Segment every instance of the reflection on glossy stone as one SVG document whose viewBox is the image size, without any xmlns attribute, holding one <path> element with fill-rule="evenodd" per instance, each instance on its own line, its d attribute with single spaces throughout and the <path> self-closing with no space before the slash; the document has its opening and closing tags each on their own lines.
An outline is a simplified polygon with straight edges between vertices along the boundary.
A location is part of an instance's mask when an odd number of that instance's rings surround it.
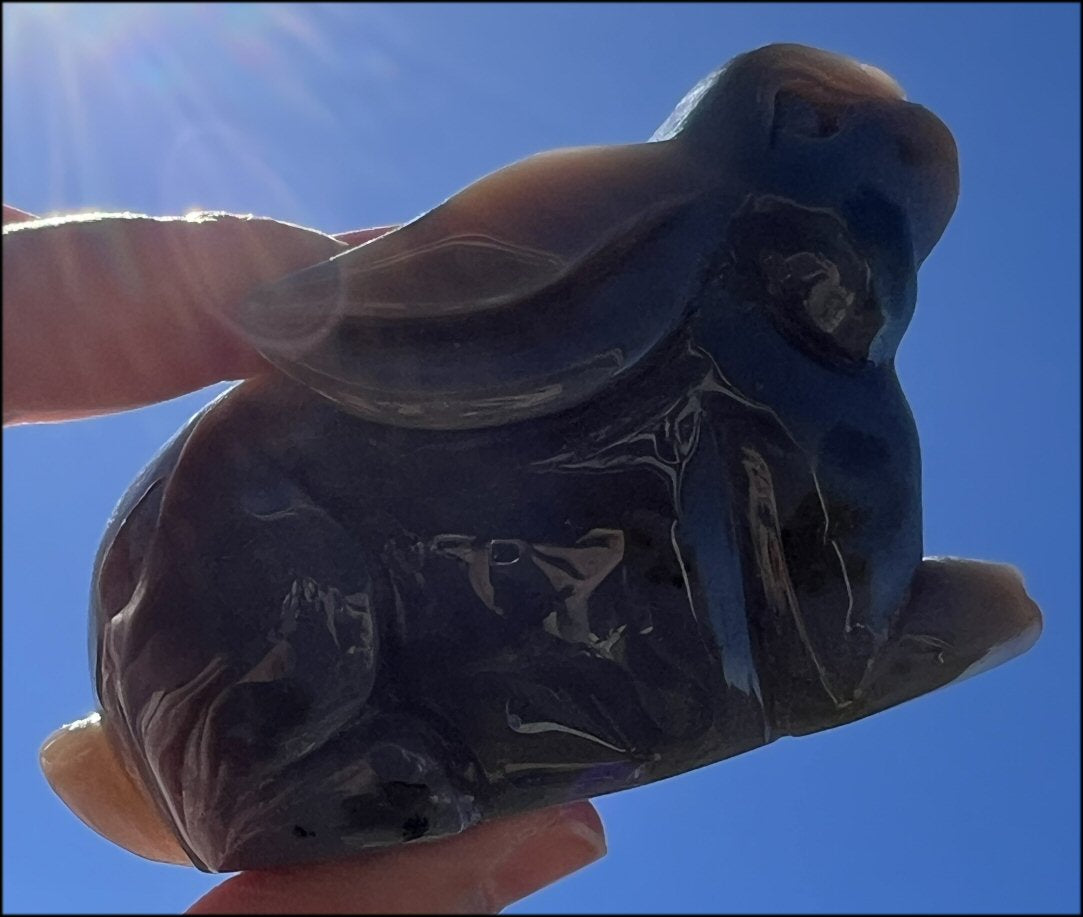
<svg viewBox="0 0 1083 917">
<path fill-rule="evenodd" d="M 950 133 L 882 74 L 826 53 L 784 44 L 744 55 L 697 86 L 648 144 L 549 153 L 493 174 L 404 228 L 277 283 L 250 300 L 246 329 L 284 373 L 242 383 L 192 419 L 132 487 L 111 524 L 98 561 L 91 626 L 99 695 L 124 759 L 144 780 L 195 863 L 212 871 L 289 864 L 462 830 L 480 819 L 635 786 L 737 754 L 775 739 L 844 724 L 954 681 L 1028 648 L 1041 623 L 1018 578 L 979 562 L 922 560 L 919 452 L 916 431 L 893 370 L 893 355 L 915 305 L 915 271 L 941 234 L 956 202 L 957 167 Z"/>
</svg>

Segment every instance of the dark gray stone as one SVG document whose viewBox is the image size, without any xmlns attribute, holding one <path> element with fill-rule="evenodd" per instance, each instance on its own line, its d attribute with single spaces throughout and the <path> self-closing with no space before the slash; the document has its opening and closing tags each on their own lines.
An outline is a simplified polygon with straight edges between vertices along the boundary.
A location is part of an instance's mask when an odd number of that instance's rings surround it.
<svg viewBox="0 0 1083 917">
<path fill-rule="evenodd" d="M 278 282 L 252 298 L 244 322 L 256 343 L 285 373 L 241 383 L 194 418 L 147 468 L 120 505 L 98 557 L 91 622 L 98 691 L 113 742 L 145 781 L 197 866 L 218 871 L 296 863 L 462 830 L 481 819 L 645 784 L 790 736 L 841 725 L 934 689 L 1025 649 L 1039 633 L 1040 617 L 1013 571 L 971 561 L 922 560 L 920 464 L 917 434 L 892 361 L 915 304 L 917 268 L 942 233 L 957 200 L 957 161 L 951 134 L 929 111 L 903 100 L 889 79 L 825 52 L 782 44 L 741 56 L 697 85 L 649 143 L 535 157 L 486 178 L 402 229 Z"/>
</svg>

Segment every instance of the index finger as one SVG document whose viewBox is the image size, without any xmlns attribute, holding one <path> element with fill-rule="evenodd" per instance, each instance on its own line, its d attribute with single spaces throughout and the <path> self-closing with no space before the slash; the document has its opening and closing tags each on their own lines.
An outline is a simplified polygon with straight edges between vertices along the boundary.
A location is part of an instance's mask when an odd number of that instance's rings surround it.
<svg viewBox="0 0 1083 917">
<path fill-rule="evenodd" d="M 231 323 L 230 313 L 255 287 L 345 250 L 345 244 L 322 233 L 273 220 L 225 214 L 196 214 L 182 218 L 159 218 L 128 214 L 86 214 L 38 221 L 16 208 L 5 208 L 3 251 L 3 408 L 5 424 L 64 420 L 131 408 L 171 398 L 219 381 L 247 377 L 266 370 L 268 366 Z"/>
</svg>

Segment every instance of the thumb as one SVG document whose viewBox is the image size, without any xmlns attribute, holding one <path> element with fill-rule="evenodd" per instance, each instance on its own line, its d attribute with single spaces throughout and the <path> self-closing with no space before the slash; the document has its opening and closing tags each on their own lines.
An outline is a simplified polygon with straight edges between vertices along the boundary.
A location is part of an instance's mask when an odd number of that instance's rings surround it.
<svg viewBox="0 0 1083 917">
<path fill-rule="evenodd" d="M 589 802 L 576 802 L 550 809 L 485 822 L 454 837 L 369 852 L 350 859 L 288 869 L 244 872 L 226 881 L 195 903 L 187 913 L 392 914 L 467 914 L 496 913 L 512 903 L 599 859 L 607 850 L 600 816 Z"/>
<path fill-rule="evenodd" d="M 603 828 L 596 809 L 585 801 L 488 821 L 453 837 L 363 852 L 348 859 L 285 869 L 248 871 L 228 879 L 194 904 L 189 913 L 493 913 L 602 857 L 606 849 Z M 161 817 L 139 777 L 126 768 L 109 741 L 104 720 L 97 713 L 54 732 L 41 749 L 43 773 L 56 793 L 86 824 L 110 840 L 144 857 L 168 863 L 187 864 L 188 858 Z"/>
</svg>

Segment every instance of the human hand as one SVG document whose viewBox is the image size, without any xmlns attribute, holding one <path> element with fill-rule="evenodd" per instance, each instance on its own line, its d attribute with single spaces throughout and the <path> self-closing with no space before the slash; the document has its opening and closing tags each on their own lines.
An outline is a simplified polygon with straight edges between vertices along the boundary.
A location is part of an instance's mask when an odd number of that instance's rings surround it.
<svg viewBox="0 0 1083 917">
<path fill-rule="evenodd" d="M 230 312 L 255 287 L 386 232 L 389 227 L 351 232 L 334 237 L 274 220 L 209 213 L 182 218 L 87 214 L 36 222 L 35 216 L 5 205 L 3 256 L 3 401 L 4 424 L 67 420 L 155 403 L 221 381 L 249 377 L 270 368 L 232 324 Z"/>
<path fill-rule="evenodd" d="M 72 217 L 31 223 L 36 217 L 5 205 L 3 256 L 3 412 L 5 424 L 69 420 L 149 404 L 225 380 L 249 377 L 270 369 L 232 323 L 231 312 L 255 287 L 385 232 L 387 227 L 331 236 L 276 221 L 215 214 L 173 219 L 127 216 Z M 581 802 L 484 823 L 456 837 L 368 852 L 347 860 L 286 869 L 244 872 L 225 881 L 194 904 L 189 913 L 492 913 L 599 858 L 606 851 L 601 821 L 590 803 Z M 54 733 L 42 749 L 42 765 L 53 788 L 84 821 L 104 836 L 145 857 L 180 864 L 188 861 L 142 785 L 113 753 L 100 718 L 92 717 Z"/>
</svg>

